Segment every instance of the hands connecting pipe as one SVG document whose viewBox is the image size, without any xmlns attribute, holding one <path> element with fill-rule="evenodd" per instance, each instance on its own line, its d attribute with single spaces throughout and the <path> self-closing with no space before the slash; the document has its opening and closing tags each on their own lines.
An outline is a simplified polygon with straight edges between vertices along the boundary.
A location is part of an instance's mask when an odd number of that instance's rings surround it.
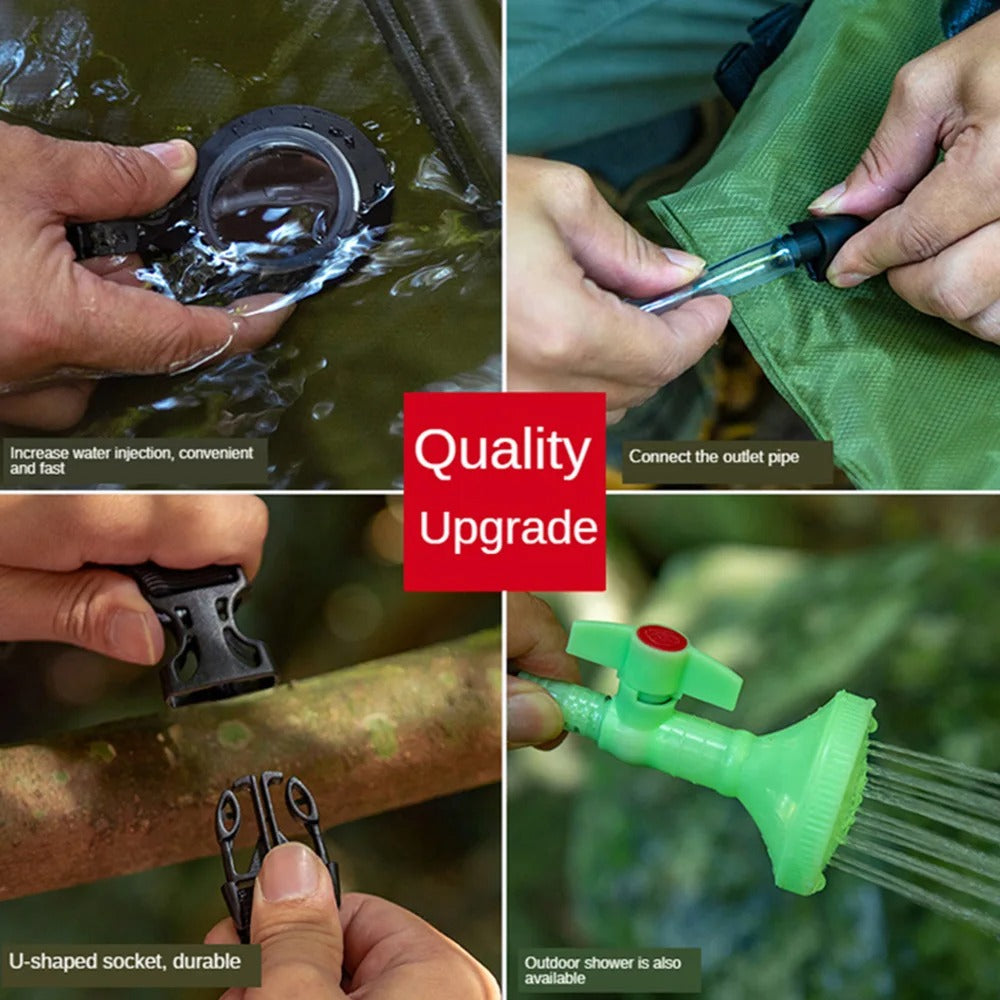
<svg viewBox="0 0 1000 1000">
<path fill-rule="evenodd" d="M 663 316 L 649 315 L 623 301 L 623 297 L 649 297 L 685 285 L 704 269 L 705 260 L 678 250 L 664 249 L 644 238 L 611 208 L 585 172 L 569 165 L 524 157 L 508 157 L 508 382 L 511 389 L 545 391 L 594 391 L 607 393 L 608 423 L 615 422 L 698 361 L 723 333 L 732 307 L 721 295 L 696 299 Z"/>
<path fill-rule="evenodd" d="M 893 290 L 913 307 L 984 340 L 1000 343 L 1000 164 L 1000 13 L 996 13 L 909 63 L 898 73 L 884 117 L 858 164 L 845 180 L 817 197 L 810 208 L 816 214 L 855 214 L 875 221 L 844 246 L 826 273 L 834 286 L 849 288 L 884 272 Z M 664 251 L 643 238 L 613 211 L 584 172 L 566 164 L 511 156 L 508 171 L 509 303 L 508 330 L 509 385 L 515 389 L 607 392 L 609 424 L 695 363 L 721 334 L 729 317 L 729 304 L 720 297 L 698 299 L 663 317 L 645 315 L 620 299 L 665 293 L 693 279 L 705 262 L 676 250 Z"/>
</svg>

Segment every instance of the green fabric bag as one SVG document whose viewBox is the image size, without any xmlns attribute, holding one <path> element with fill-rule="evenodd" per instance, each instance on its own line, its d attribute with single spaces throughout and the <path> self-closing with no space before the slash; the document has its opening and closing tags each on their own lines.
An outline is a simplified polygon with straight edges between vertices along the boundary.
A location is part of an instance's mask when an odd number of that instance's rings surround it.
<svg viewBox="0 0 1000 1000">
<path fill-rule="evenodd" d="M 803 271 L 734 298 L 733 321 L 769 378 L 821 439 L 833 440 L 835 461 L 859 487 L 882 489 L 1000 489 L 1000 349 L 913 309 L 893 293 L 883 275 L 849 291 L 810 281 Z M 883 113 L 895 74 L 905 62 L 942 41 L 937 3 L 882 0 L 816 0 L 786 51 L 758 82 L 711 161 L 682 191 L 652 202 L 650 208 L 683 246 L 714 262 L 786 230 L 787 225 L 807 215 L 806 205 L 818 194 L 847 175 L 866 146 Z"/>
</svg>

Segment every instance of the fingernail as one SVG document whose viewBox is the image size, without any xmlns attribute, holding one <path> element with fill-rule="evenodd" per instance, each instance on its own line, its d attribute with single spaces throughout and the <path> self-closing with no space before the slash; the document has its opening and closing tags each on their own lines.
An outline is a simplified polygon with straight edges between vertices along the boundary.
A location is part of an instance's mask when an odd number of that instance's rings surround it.
<svg viewBox="0 0 1000 1000">
<path fill-rule="evenodd" d="M 316 893 L 319 887 L 319 865 L 317 855 L 302 844 L 289 841 L 266 854 L 258 879 L 262 894 L 267 901 L 274 902 L 304 899 Z"/>
<path fill-rule="evenodd" d="M 260 294 L 237 300 L 225 307 L 225 311 L 239 320 L 269 313 L 283 313 L 286 320 L 297 308 L 297 302 L 284 302 L 288 295 L 266 294 Z"/>
<path fill-rule="evenodd" d="M 682 268 L 695 274 L 699 273 L 704 270 L 706 263 L 704 259 L 696 255 L 690 254 L 680 250 L 672 248 L 663 248 L 663 252 L 670 262 Z"/>
<path fill-rule="evenodd" d="M 527 745 L 546 742 L 559 736 L 565 726 L 562 712 L 556 701 L 545 691 L 533 683 L 515 677 L 508 679 L 508 742 Z"/>
<path fill-rule="evenodd" d="M 110 621 L 108 633 L 111 650 L 121 659 L 131 662 L 153 664 L 159 659 L 155 639 L 156 631 L 161 631 L 161 627 L 152 609 L 146 612 L 125 608 L 114 611 Z"/>
<path fill-rule="evenodd" d="M 808 207 L 808 211 L 827 212 L 834 208 L 839 200 L 846 192 L 846 182 L 841 182 L 819 195 Z"/>
<path fill-rule="evenodd" d="M 847 289 L 846 288 L 855 287 L 868 280 L 871 276 L 853 272 L 835 273 L 837 272 L 829 272 L 827 276 L 829 283 L 835 287 Z"/>
<path fill-rule="evenodd" d="M 190 169 L 195 159 L 192 146 L 184 140 L 175 139 L 167 142 L 161 142 L 145 145 L 140 147 L 146 152 L 154 156 L 170 170 L 181 171 L 186 171 Z"/>
<path fill-rule="evenodd" d="M 239 330 L 238 320 L 233 319 L 233 331 L 223 343 L 216 346 L 204 348 L 190 356 L 170 363 L 167 367 L 167 373 L 171 375 L 177 375 L 189 372 L 209 362 L 223 354 L 233 342 Z"/>
</svg>

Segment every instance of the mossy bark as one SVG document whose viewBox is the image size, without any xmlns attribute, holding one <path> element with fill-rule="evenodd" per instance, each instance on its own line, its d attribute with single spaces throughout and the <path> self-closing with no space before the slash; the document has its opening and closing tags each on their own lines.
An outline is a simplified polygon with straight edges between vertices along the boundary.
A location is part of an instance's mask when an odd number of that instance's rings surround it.
<svg viewBox="0 0 1000 1000">
<path fill-rule="evenodd" d="M 198 705 L 0 748 L 0 836 L 5 846 L 0 875 L 1 900 L 180 862 L 215 852 L 214 811 L 220 792 L 241 775 L 270 769 L 298 775 L 315 795 L 325 827 L 499 780 L 501 769 L 501 657 L 499 633 L 494 630 L 224 702 Z"/>
</svg>

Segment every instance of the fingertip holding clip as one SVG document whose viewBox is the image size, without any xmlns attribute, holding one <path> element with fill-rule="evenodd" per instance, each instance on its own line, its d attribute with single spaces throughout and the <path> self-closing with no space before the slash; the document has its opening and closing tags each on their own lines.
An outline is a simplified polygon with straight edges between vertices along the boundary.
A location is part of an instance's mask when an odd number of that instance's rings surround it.
<svg viewBox="0 0 1000 1000">
<path fill-rule="evenodd" d="M 220 847 L 225 879 L 221 891 L 242 943 L 249 943 L 254 887 L 265 857 L 274 847 L 288 842 L 288 838 L 279 827 L 271 795 L 271 786 L 282 783 L 283 773 L 275 771 L 265 771 L 258 775 L 243 775 L 220 795 L 215 814 L 216 837 Z M 337 906 L 342 902 L 338 863 L 329 859 L 320 825 L 318 809 L 315 798 L 301 779 L 293 775 L 286 782 L 284 799 L 289 816 L 305 828 L 312 848 L 330 873 Z M 245 871 L 238 870 L 235 858 L 235 842 L 243 823 L 238 793 L 249 790 L 258 836 L 248 865 Z"/>
</svg>

